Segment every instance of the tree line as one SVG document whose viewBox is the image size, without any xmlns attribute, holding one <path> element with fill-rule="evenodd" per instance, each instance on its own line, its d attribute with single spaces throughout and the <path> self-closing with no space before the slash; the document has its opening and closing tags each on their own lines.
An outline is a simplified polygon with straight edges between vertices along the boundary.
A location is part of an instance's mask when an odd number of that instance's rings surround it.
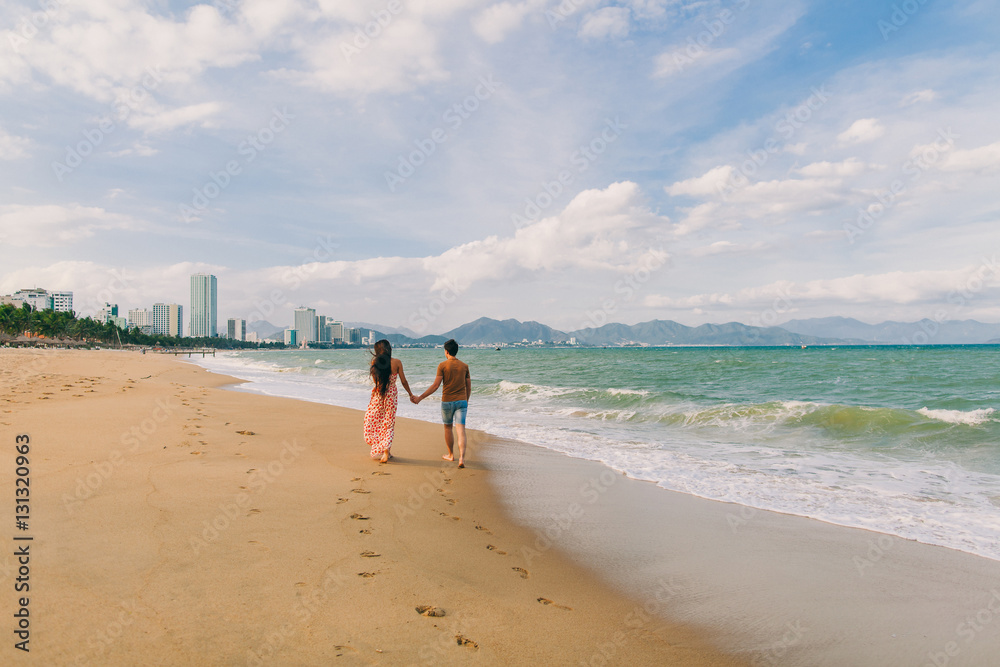
<svg viewBox="0 0 1000 667">
<path fill-rule="evenodd" d="M 0 333 L 14 338 L 23 334 L 51 339 L 69 339 L 81 342 L 114 345 L 135 345 L 157 347 L 206 347 L 219 349 L 270 348 L 285 348 L 284 342 L 257 343 L 218 337 L 177 337 L 143 333 L 139 328 L 123 329 L 112 323 L 102 323 L 90 317 L 78 318 L 71 312 L 55 311 L 51 309 L 37 310 L 25 303 L 19 308 L 10 304 L 1 304 L 0 309 Z"/>
</svg>

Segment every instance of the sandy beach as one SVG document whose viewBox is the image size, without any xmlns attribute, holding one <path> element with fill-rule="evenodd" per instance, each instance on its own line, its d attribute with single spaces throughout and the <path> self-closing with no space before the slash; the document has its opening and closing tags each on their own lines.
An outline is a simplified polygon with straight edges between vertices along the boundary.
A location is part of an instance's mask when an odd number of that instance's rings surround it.
<svg viewBox="0 0 1000 667">
<path fill-rule="evenodd" d="M 7 626 L 3 663 L 48 665 L 331 664 L 582 664 L 741 665 L 749 659 L 720 653 L 710 632 L 670 620 L 677 599 L 668 578 L 639 595 L 626 595 L 561 553 L 559 543 L 511 521 L 492 489 L 480 452 L 493 445 L 480 433 L 470 433 L 471 462 L 465 471 L 443 463 L 440 426 L 400 419 L 397 424 L 393 463 L 382 467 L 368 458 L 358 411 L 221 389 L 234 381 L 165 356 L 109 351 L 3 350 L 0 354 L 0 423 L 8 456 L 0 471 L 0 488 L 13 500 L 16 472 L 15 437 L 29 435 L 30 509 L 25 529 L 15 530 L 14 503 L 5 503 L 3 517 L 9 531 L 0 568 L 4 591 L 0 604 Z M 19 566 L 14 546 L 30 550 L 26 592 L 14 592 Z M 27 616 L 28 653 L 16 649 L 17 612 Z"/>
</svg>

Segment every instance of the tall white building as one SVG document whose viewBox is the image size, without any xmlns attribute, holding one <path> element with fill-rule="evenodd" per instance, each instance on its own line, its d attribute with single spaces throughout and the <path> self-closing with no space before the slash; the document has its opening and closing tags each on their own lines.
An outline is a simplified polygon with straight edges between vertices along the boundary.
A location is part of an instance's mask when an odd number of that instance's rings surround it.
<svg viewBox="0 0 1000 667">
<path fill-rule="evenodd" d="M 291 347 L 295 347 L 298 343 L 297 334 L 298 332 L 294 329 L 288 329 L 284 331 L 284 341 L 285 345 Z"/>
<path fill-rule="evenodd" d="M 105 303 L 105 304 L 102 308 L 98 310 L 97 316 L 95 319 L 103 324 L 111 323 L 114 318 L 118 317 L 118 305 L 116 304 Z"/>
<path fill-rule="evenodd" d="M 247 340 L 246 335 L 246 319 L 229 318 L 227 325 L 227 337 L 231 339 L 243 341 Z"/>
<path fill-rule="evenodd" d="M 58 312 L 73 312 L 73 291 L 58 291 L 56 292 L 49 292 L 49 294 L 52 298 L 53 302 L 53 309 Z"/>
<path fill-rule="evenodd" d="M 42 289 L 34 288 L 30 289 L 19 290 L 13 294 L 13 298 L 29 304 L 35 310 L 44 310 L 53 308 L 53 300 L 50 294 Z"/>
<path fill-rule="evenodd" d="M 297 332 L 297 344 L 316 342 L 319 340 L 317 333 L 317 319 L 315 309 L 309 308 L 301 307 L 294 310 L 294 328 Z"/>
<path fill-rule="evenodd" d="M 151 330 L 151 312 L 147 309 L 130 309 L 128 312 L 128 326 L 131 328 L 138 328 L 144 333 L 149 333 Z"/>
<path fill-rule="evenodd" d="M 183 336 L 182 325 L 183 327 L 183 311 L 182 306 L 175 304 L 170 304 L 158 303 L 153 305 L 151 320 L 151 333 L 155 335 L 161 335 L 179 337 Z"/>
<path fill-rule="evenodd" d="M 191 297 L 190 330 L 190 337 L 214 337 L 218 334 L 217 325 L 218 318 L 217 311 L 217 280 L 215 276 L 210 274 L 195 274 L 190 277 Z"/>
</svg>

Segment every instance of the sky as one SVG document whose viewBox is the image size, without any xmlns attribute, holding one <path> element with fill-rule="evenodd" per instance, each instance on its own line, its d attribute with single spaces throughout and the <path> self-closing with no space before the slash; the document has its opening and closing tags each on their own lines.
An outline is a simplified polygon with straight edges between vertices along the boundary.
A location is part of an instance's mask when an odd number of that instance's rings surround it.
<svg viewBox="0 0 1000 667">
<path fill-rule="evenodd" d="M 293 309 L 303 305 L 335 318 L 437 334 L 482 316 L 536 321 L 564 330 L 669 318 L 690 325 L 736 321 L 755 325 L 837 315 L 866 321 L 939 319 L 999 322 L 1000 146 L 1000 15 L 989 0 L 822 1 L 528 0 L 215 0 L 212 4 L 124 0 L 38 0 L 0 4 L 0 295 L 30 287 L 74 291 L 76 311 L 89 316 L 107 301 L 125 310 L 169 301 L 189 307 L 189 275 L 207 271 L 219 277 L 219 315 L 291 326 Z"/>
</svg>

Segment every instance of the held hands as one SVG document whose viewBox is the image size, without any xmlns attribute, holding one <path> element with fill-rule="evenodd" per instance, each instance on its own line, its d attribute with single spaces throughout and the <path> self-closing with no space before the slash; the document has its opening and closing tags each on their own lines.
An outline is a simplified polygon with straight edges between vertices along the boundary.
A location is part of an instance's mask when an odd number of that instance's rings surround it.
<svg viewBox="0 0 1000 667">
<path fill-rule="evenodd" d="M 421 400 L 422 399 L 412 394 L 410 396 L 410 401 L 414 404 L 419 404 Z"/>
</svg>

